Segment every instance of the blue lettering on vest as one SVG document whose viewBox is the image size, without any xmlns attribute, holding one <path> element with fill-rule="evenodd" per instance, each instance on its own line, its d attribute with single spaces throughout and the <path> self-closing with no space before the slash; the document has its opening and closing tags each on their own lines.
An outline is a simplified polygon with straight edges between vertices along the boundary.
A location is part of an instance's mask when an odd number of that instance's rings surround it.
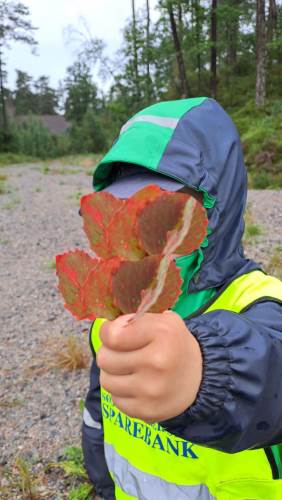
<svg viewBox="0 0 282 500">
<path fill-rule="evenodd" d="M 117 416 L 115 420 L 114 425 L 118 425 L 121 428 L 123 428 L 123 425 L 122 416 L 120 412 L 117 415 Z"/>
<path fill-rule="evenodd" d="M 132 434 L 130 430 L 132 423 L 132 422 L 130 418 L 126 416 L 125 425 L 125 430 L 131 437 L 132 435 Z"/>
<path fill-rule="evenodd" d="M 132 419 L 121 412 L 112 404 L 112 399 L 109 395 L 102 392 L 102 408 L 103 418 L 107 419 L 114 425 L 118 427 L 135 439 L 141 439 L 148 446 L 166 453 L 185 458 L 199 459 L 199 458 L 193 449 L 194 444 L 190 442 L 180 440 L 162 428 L 160 424 L 156 423 L 151 425 Z"/>
<path fill-rule="evenodd" d="M 109 406 L 105 403 L 102 404 L 102 408 L 103 416 L 107 419 L 108 419 L 110 415 L 108 407 Z"/>
<path fill-rule="evenodd" d="M 165 451 L 165 449 L 160 436 L 161 435 L 157 434 L 152 445 L 152 448 L 157 448 L 161 450 L 161 451 Z"/>
<path fill-rule="evenodd" d="M 193 444 L 186 441 L 182 441 L 182 456 L 186 458 L 186 457 L 189 458 L 197 459 L 198 457 L 192 449 L 192 448 L 194 445 Z"/>
<path fill-rule="evenodd" d="M 175 455 L 179 456 L 179 440 L 177 440 L 174 442 L 169 438 L 167 436 L 166 443 L 166 451 L 169 455 L 171 450 Z"/>
<path fill-rule="evenodd" d="M 144 439 L 145 443 L 149 446 L 151 445 L 151 438 L 150 440 L 152 432 L 149 426 L 146 426 L 145 429 L 145 434 Z"/>
<path fill-rule="evenodd" d="M 133 424 L 133 437 L 136 438 L 143 439 L 143 435 L 139 435 L 142 433 L 144 426 L 145 425 L 139 422 L 134 421 Z"/>
</svg>

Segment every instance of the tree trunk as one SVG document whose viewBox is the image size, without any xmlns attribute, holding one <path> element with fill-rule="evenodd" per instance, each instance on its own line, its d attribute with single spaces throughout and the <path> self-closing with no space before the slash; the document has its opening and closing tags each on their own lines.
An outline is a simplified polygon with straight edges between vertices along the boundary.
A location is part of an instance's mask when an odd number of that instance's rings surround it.
<svg viewBox="0 0 282 500">
<path fill-rule="evenodd" d="M 216 98 L 217 90 L 217 0 L 212 0 L 211 17 L 211 69 L 210 67 L 211 73 L 211 79 L 210 83 L 211 91 L 212 98 Z"/>
<path fill-rule="evenodd" d="M 276 0 L 269 0 L 269 6 L 267 20 L 266 35 L 267 43 L 271 44 L 274 41 L 277 28 L 278 14 L 277 9 Z M 268 52 L 267 51 L 268 68 L 270 72 L 272 68 L 273 56 L 274 51 L 272 47 L 270 45 Z"/>
<path fill-rule="evenodd" d="M 227 36 L 228 40 L 228 53 L 227 60 L 228 58 L 228 63 L 231 67 L 235 65 L 237 61 L 237 47 L 238 43 L 239 21 L 239 14 L 238 10 L 241 4 L 241 0 L 231 0 L 231 7 L 237 10 L 231 17 L 231 20 L 227 28 L 228 30 Z"/>
<path fill-rule="evenodd" d="M 177 0 L 177 8 L 178 14 L 177 12 L 178 22 L 178 32 L 179 36 L 180 44 L 182 47 L 183 39 L 184 26 L 183 23 L 183 12 L 182 7 L 181 0 Z"/>
<path fill-rule="evenodd" d="M 134 72 L 136 91 L 136 95 L 138 100 L 140 100 L 140 91 L 139 70 L 138 57 L 137 38 L 136 19 L 135 0 L 131 0 L 132 4 L 132 28 L 133 50 L 133 58 Z"/>
<path fill-rule="evenodd" d="M 0 99 L 1 105 L 2 111 L 1 109 L 2 118 L 2 122 L 4 134 L 7 134 L 8 130 L 8 124 L 6 108 L 5 94 L 4 87 L 4 80 L 3 75 L 4 71 L 3 70 L 2 53 L 0 48 Z"/>
<path fill-rule="evenodd" d="M 274 34 L 277 28 L 278 15 L 277 8 L 276 0 L 269 0 L 269 6 L 267 24 L 267 40 L 268 42 L 272 42 L 274 37 Z"/>
<path fill-rule="evenodd" d="M 202 70 L 201 53 L 201 49 L 200 45 L 201 39 L 201 21 L 200 17 L 201 7 L 200 0 L 193 0 L 192 7 L 195 14 L 195 24 L 196 42 L 196 46 L 197 54 L 196 52 L 197 66 L 198 86 L 198 90 L 200 93 L 201 89 L 201 76 Z"/>
<path fill-rule="evenodd" d="M 147 17 L 146 30 L 146 87 L 147 99 L 147 103 L 149 103 L 151 99 L 151 85 L 150 64 L 150 7 L 149 0 L 146 0 Z"/>
<path fill-rule="evenodd" d="M 257 0 L 256 27 L 256 44 L 257 48 L 256 50 L 257 54 L 256 69 L 256 103 L 257 107 L 261 107 L 265 104 L 266 90 L 266 34 L 265 11 L 265 0 Z"/>
<path fill-rule="evenodd" d="M 167 7 L 169 15 L 171 28 L 177 60 L 179 76 L 180 84 L 181 97 L 183 98 L 191 96 L 191 91 L 187 80 L 185 64 L 181 45 L 178 33 L 173 9 L 173 5 L 171 0 L 167 1 Z"/>
</svg>

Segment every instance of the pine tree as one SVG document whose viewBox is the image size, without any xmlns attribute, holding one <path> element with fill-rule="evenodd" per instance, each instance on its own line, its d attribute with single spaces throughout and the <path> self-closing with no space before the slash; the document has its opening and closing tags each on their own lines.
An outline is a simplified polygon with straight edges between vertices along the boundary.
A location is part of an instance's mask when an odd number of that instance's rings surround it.
<svg viewBox="0 0 282 500">
<path fill-rule="evenodd" d="M 186 67 L 184 59 L 183 52 L 178 31 L 174 11 L 174 4 L 172 0 L 167 0 L 167 10 L 169 15 L 171 31 L 173 39 L 177 61 L 180 86 L 181 97 L 191 97 L 191 90 L 188 81 L 186 71 Z"/>
<path fill-rule="evenodd" d="M 266 33 L 265 10 L 265 0 L 257 0 L 256 28 L 257 38 L 257 50 L 256 73 L 256 103 L 257 107 L 261 107 L 265 104 L 266 90 Z"/>
<path fill-rule="evenodd" d="M 36 28 L 33 27 L 29 19 L 30 13 L 29 8 L 21 2 L 16 2 L 9 0 L 2 0 L 0 3 L 0 57 L 1 61 L 0 68 L 0 88 L 1 96 L 0 100 L 1 102 L 3 128 L 6 135 L 8 132 L 8 127 L 6 110 L 3 67 L 3 51 L 8 48 L 9 49 L 12 43 L 17 42 L 26 44 L 34 48 L 36 46 L 36 42 L 34 38 L 33 33 Z"/>
<path fill-rule="evenodd" d="M 16 112 L 17 115 L 26 115 L 29 113 L 33 113 L 33 114 L 37 112 L 37 105 L 35 95 L 32 88 L 33 84 L 33 80 L 32 76 L 25 72 L 20 70 L 16 70 L 17 75 L 16 80 L 16 88 L 14 94 L 14 100 Z"/>
<path fill-rule="evenodd" d="M 217 0 L 212 0 L 211 13 L 211 61 L 210 65 L 211 69 L 211 93 L 212 97 L 216 98 L 217 92 Z"/>
</svg>

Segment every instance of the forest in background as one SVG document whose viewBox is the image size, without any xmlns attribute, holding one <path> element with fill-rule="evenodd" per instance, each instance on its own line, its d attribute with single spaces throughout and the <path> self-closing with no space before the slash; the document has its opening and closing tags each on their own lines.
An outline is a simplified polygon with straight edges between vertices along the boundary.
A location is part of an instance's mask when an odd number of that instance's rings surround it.
<svg viewBox="0 0 282 500">
<path fill-rule="evenodd" d="M 8 89 L 5 62 L 9 56 L 9 49 L 16 43 L 28 44 L 33 51 L 36 47 L 36 27 L 31 25 L 29 8 L 22 2 L 1 0 L 0 8 L 0 152 L 20 154 L 43 158 L 74 154 L 103 152 L 111 145 L 123 123 L 135 112 L 157 101 L 199 96 L 210 96 L 216 98 L 231 115 L 241 134 L 247 166 L 253 177 L 254 187 L 282 187 L 282 141 L 281 137 L 282 103 L 282 0 L 159 0 L 153 22 L 150 0 L 144 0 L 144 8 L 136 9 L 135 0 L 131 0 L 131 11 L 124 27 L 122 45 L 112 59 L 107 56 L 104 41 L 91 34 L 86 19 L 80 19 L 77 26 L 69 26 L 64 29 L 65 40 L 76 53 L 73 64 L 67 68 L 65 76 L 56 89 L 50 86 L 48 74 L 35 79 L 26 72 L 18 70 L 15 90 Z M 69 126 L 64 134 L 53 134 L 38 117 L 48 115 L 63 115 Z M 110 81 L 109 90 L 105 93 L 102 82 Z M 93 76 L 98 70 L 99 82 Z"/>
</svg>

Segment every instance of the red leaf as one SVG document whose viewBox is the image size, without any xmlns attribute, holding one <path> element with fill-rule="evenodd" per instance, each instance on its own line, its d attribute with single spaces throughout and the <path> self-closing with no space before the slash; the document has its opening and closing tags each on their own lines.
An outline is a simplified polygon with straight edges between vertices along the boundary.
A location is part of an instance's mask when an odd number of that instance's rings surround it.
<svg viewBox="0 0 282 500">
<path fill-rule="evenodd" d="M 142 314 L 147 311 L 154 312 L 161 312 L 172 307 L 177 300 L 181 291 L 181 284 L 180 271 L 176 266 L 174 262 L 170 262 L 162 274 L 163 282 L 163 289 L 158 288 L 159 293 L 155 293 L 152 301 L 148 302 L 146 300 L 161 281 L 158 276 L 161 260 L 161 256 L 149 256 L 137 262 L 128 261 L 122 262 L 113 277 L 113 294 L 117 305 L 124 314 L 139 311 L 142 302 L 146 301 L 146 310 L 142 310 Z"/>
<path fill-rule="evenodd" d="M 124 201 L 107 192 L 99 192 L 81 197 L 81 212 L 84 222 L 84 230 L 88 238 L 91 247 L 97 255 L 103 258 L 110 258 L 111 254 L 109 249 L 108 232 L 107 230 L 111 220 L 116 213 L 121 209 L 124 204 Z"/>
<path fill-rule="evenodd" d="M 135 260 L 139 260 L 146 255 L 144 250 L 140 245 L 136 230 L 137 214 L 148 204 L 159 197 L 160 197 L 163 192 L 157 185 L 150 185 L 140 190 L 127 200 L 122 208 L 112 220 L 109 226 L 109 233 L 111 253 L 112 255 L 116 255 L 124 259 Z"/>
<path fill-rule="evenodd" d="M 191 196 L 181 193 L 164 193 L 163 195 L 151 203 L 146 205 L 138 217 L 137 226 L 137 233 L 139 237 L 141 245 L 149 255 L 173 253 L 179 255 L 184 255 L 190 253 L 200 246 L 206 234 L 207 219 L 205 209 Z M 172 236 L 174 240 L 174 251 L 168 250 L 172 243 Z M 170 246 L 167 245 L 170 240 Z"/>
<path fill-rule="evenodd" d="M 82 290 L 88 274 L 91 270 L 95 269 L 99 261 L 90 257 L 87 253 L 79 250 L 62 254 L 56 256 L 56 270 L 59 281 L 59 289 L 65 300 L 65 307 L 78 319 L 85 319 L 87 313 L 85 304 L 82 298 Z"/>
<path fill-rule="evenodd" d="M 200 247 L 207 234 L 207 230 L 208 222 L 207 214 L 205 209 L 200 202 L 196 201 L 194 205 L 190 227 L 184 238 L 182 244 L 178 245 L 177 249 L 175 253 L 178 255 L 188 255 Z"/>
<path fill-rule="evenodd" d="M 176 265 L 174 260 L 169 263 L 168 269 L 166 272 L 163 289 L 159 291 L 157 296 L 157 290 L 151 288 L 142 293 L 142 301 L 138 309 L 137 314 L 141 313 L 144 305 L 151 296 L 151 301 L 152 305 L 149 309 L 150 312 L 155 313 L 159 313 L 171 308 L 177 301 L 182 291 L 181 289 L 182 281 L 180 274 L 180 269 Z M 153 283 L 153 287 L 157 288 L 157 283 Z M 159 266 L 158 273 L 162 272 Z M 161 278 L 156 277 L 156 281 Z M 156 293 L 155 297 L 152 295 Z"/>
<path fill-rule="evenodd" d="M 120 311 L 114 303 L 112 288 L 113 274 L 118 268 L 120 264 L 120 258 L 113 258 L 108 260 L 100 261 L 94 270 L 90 272 L 84 285 L 82 293 L 83 300 L 86 305 L 87 313 L 87 318 L 93 320 L 99 317 L 103 317 L 111 321 L 120 315 Z"/>
</svg>

